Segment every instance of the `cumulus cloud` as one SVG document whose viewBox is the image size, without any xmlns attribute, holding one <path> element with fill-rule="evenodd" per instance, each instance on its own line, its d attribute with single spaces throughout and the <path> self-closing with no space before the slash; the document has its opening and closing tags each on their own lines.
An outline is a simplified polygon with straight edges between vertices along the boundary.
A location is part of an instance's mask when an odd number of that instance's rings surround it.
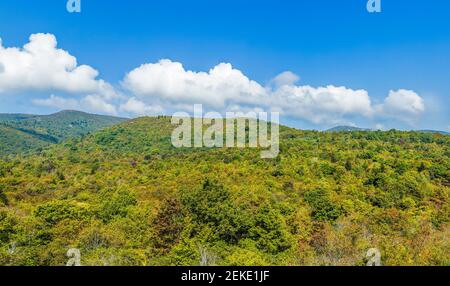
<svg viewBox="0 0 450 286">
<path fill-rule="evenodd" d="M 275 107 L 290 116 L 304 119 L 317 124 L 322 123 L 341 123 L 345 121 L 344 117 L 350 115 L 358 115 L 366 117 L 370 117 L 373 112 L 370 98 L 367 91 L 363 90 L 355 90 L 344 87 L 329 86 L 325 87 L 318 87 L 285 85 L 273 91 L 271 98 L 271 106 Z"/>
<path fill-rule="evenodd" d="M 257 82 L 248 78 L 245 74 L 228 63 L 221 63 L 206 72 L 197 72 L 185 69 L 181 63 L 165 59 L 155 63 L 144 64 L 128 73 L 122 82 L 122 86 L 133 94 L 133 98 L 120 108 L 122 110 L 137 114 L 145 114 L 153 111 L 154 106 L 161 106 L 165 109 L 189 110 L 193 104 L 202 104 L 217 111 L 234 110 L 267 110 L 278 111 L 285 115 L 309 121 L 318 124 L 332 124 L 349 123 L 348 118 L 361 117 L 368 119 L 381 118 L 394 118 L 411 123 L 426 110 L 423 99 L 414 91 L 402 89 L 395 91 L 391 90 L 382 104 L 374 106 L 367 90 L 361 89 L 352 89 L 347 87 L 330 85 L 319 87 L 314 87 L 307 85 L 296 85 L 301 77 L 289 71 L 283 72 L 272 79 L 267 86 L 263 86 Z"/>
<path fill-rule="evenodd" d="M 315 87 L 298 84 L 300 77 L 289 71 L 283 72 L 275 77 L 265 86 L 251 79 L 242 72 L 228 63 L 221 63 L 207 71 L 194 71 L 187 69 L 180 63 L 165 59 L 155 63 L 144 64 L 127 73 L 117 90 L 110 83 L 98 78 L 100 72 L 87 65 L 79 65 L 76 58 L 68 52 L 57 47 L 57 40 L 53 34 L 32 34 L 25 46 L 7 48 L 0 42 L 0 97 L 11 92 L 57 92 L 65 96 L 53 95 L 46 99 L 37 99 L 32 102 L 37 105 L 66 109 L 82 109 L 87 111 L 111 114 L 126 113 L 133 115 L 149 115 L 191 110 L 194 104 L 202 104 L 208 109 L 221 112 L 230 111 L 271 110 L 280 112 L 286 116 L 305 120 L 318 124 L 328 124 L 347 123 L 355 118 L 380 119 L 393 118 L 411 123 L 426 111 L 423 99 L 414 91 L 403 89 L 395 91 L 391 90 L 382 104 L 373 105 L 367 90 L 332 85 Z"/>
<path fill-rule="evenodd" d="M 103 113 L 116 115 L 117 113 L 116 106 L 112 104 L 107 102 L 103 97 L 96 95 L 89 95 L 81 99 L 81 106 L 85 109 L 89 111 L 95 112 L 99 112 Z"/>
<path fill-rule="evenodd" d="M 425 109 L 424 101 L 418 94 L 413 91 L 401 89 L 397 91 L 390 91 L 388 96 L 385 101 L 384 108 L 386 111 L 397 112 L 405 113 L 415 115 L 421 114 Z"/>
<path fill-rule="evenodd" d="M 229 101 L 256 104 L 264 93 L 264 88 L 256 82 L 249 79 L 240 71 L 233 68 L 231 64 L 226 63 L 222 63 L 214 67 L 208 72 L 196 72 L 184 69 L 183 64 L 167 60 L 162 60 L 157 63 L 151 64 L 146 64 L 139 67 L 127 74 L 123 82 L 123 86 L 134 94 L 139 98 L 145 98 L 160 99 L 174 103 L 201 103 L 217 109 L 225 108 Z"/>
<path fill-rule="evenodd" d="M 123 82 L 123 86 L 131 92 L 140 100 L 139 104 L 134 100 L 130 102 L 130 106 L 121 109 L 130 111 L 135 110 L 142 114 L 145 103 L 160 102 L 164 105 L 171 107 L 199 103 L 218 110 L 233 109 L 251 110 L 258 109 L 280 111 L 290 116 L 304 119 L 317 123 L 331 122 L 335 123 L 342 122 L 342 117 L 349 115 L 371 116 L 373 111 L 367 91 L 331 86 L 314 88 L 310 86 L 299 86 L 293 85 L 299 80 L 298 76 L 291 72 L 284 72 L 274 78 L 271 82 L 271 86 L 265 87 L 250 79 L 241 72 L 228 63 L 221 63 L 207 72 L 196 72 L 185 69 L 181 63 L 166 60 L 162 60 L 157 63 L 143 65 L 128 73 Z"/>
<path fill-rule="evenodd" d="M 380 115 L 388 116 L 396 118 L 403 121 L 410 122 L 414 121 L 420 117 L 425 111 L 425 104 L 423 98 L 419 96 L 416 92 L 410 90 L 400 89 L 396 91 L 391 90 L 387 98 L 385 99 L 383 104 L 376 107 L 376 108 Z"/>
<path fill-rule="evenodd" d="M 377 123 L 374 128 L 376 130 L 384 131 L 388 129 L 382 124 L 381 123 Z"/>
<path fill-rule="evenodd" d="M 107 102 L 103 97 L 96 95 L 88 95 L 81 98 L 82 99 L 66 98 L 53 95 L 46 99 L 37 99 L 33 100 L 34 105 L 63 109 L 78 110 L 82 110 L 90 112 L 108 114 L 113 115 L 117 115 L 117 111 L 116 106 L 112 104 Z"/>
<path fill-rule="evenodd" d="M 10 48 L 3 47 L 1 40 L 0 43 L 0 61 L 1 65 L 0 70 L 0 94 L 10 91 L 46 90 L 51 90 L 72 93 L 87 93 L 98 94 L 106 98 L 116 97 L 117 95 L 113 87 L 108 83 L 103 80 L 97 78 L 99 74 L 97 70 L 87 65 L 78 65 L 77 59 L 66 51 L 57 48 L 57 41 L 55 36 L 51 34 L 40 34 L 31 34 L 28 43 L 21 48 L 14 47 Z"/>
<path fill-rule="evenodd" d="M 148 105 L 144 102 L 139 100 L 134 97 L 132 97 L 125 103 L 120 106 L 120 110 L 129 113 L 141 116 L 145 115 L 149 115 L 162 114 L 164 110 L 161 106 L 157 105 Z"/>
<path fill-rule="evenodd" d="M 74 99 L 66 98 L 59 97 L 52 94 L 49 98 L 43 99 L 34 99 L 33 102 L 36 105 L 55 108 L 67 110 L 73 110 L 79 108 L 80 106 L 78 101 Z"/>
<path fill-rule="evenodd" d="M 294 73 L 293 73 L 290 71 L 286 71 L 282 73 L 273 78 L 271 82 L 275 87 L 278 87 L 286 85 L 293 85 L 300 80 L 300 77 Z"/>
</svg>

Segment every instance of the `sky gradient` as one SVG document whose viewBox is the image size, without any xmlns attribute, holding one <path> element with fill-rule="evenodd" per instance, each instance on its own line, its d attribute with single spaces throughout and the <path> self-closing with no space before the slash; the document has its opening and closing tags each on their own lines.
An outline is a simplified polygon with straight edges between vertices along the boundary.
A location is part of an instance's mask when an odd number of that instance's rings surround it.
<svg viewBox="0 0 450 286">
<path fill-rule="evenodd" d="M 49 113 L 67 106 L 98 113 L 107 113 L 133 117 L 145 114 L 169 113 L 181 109 L 192 103 L 202 103 L 202 95 L 211 110 L 227 110 L 230 106 L 244 110 L 265 109 L 270 106 L 282 110 L 281 121 L 295 127 L 323 129 L 342 124 L 350 124 L 368 128 L 432 129 L 449 131 L 450 125 L 450 16 L 450 2 L 442 0 L 428 1 L 382 0 L 382 13 L 371 14 L 366 11 L 366 0 L 334 1 L 330 0 L 298 1 L 253 0 L 201 1 L 118 1 L 82 0 L 82 12 L 78 14 L 66 12 L 66 0 L 2 0 L 0 4 L 0 36 L 4 50 L 15 47 L 23 50 L 31 34 L 44 33 L 55 35 L 59 48 L 76 58 L 77 65 L 87 65 L 100 72 L 97 78 L 82 88 L 63 88 L 57 83 L 43 76 L 39 80 L 42 85 L 12 74 L 14 61 L 6 58 L 10 54 L 4 52 L 2 65 L 0 51 L 0 112 Z M 298 76 L 281 83 L 273 79 L 278 75 L 287 71 Z M 64 105 L 50 104 L 50 98 L 64 99 Z M 366 91 L 371 103 L 359 101 L 365 96 L 360 90 Z M 152 86 L 146 82 L 148 78 L 159 78 Z M 94 109 L 101 101 L 107 104 L 106 108 Z M 24 86 L 12 85 L 12 76 L 19 82 Z M 160 59 L 170 59 L 169 64 L 160 64 Z M 232 69 L 220 65 L 221 63 L 231 63 Z M 345 87 L 345 90 L 336 90 L 328 86 Z M 221 82 L 223 74 L 232 75 Z M 207 72 L 219 66 L 215 74 Z M 217 92 L 219 99 L 209 100 Z M 164 77 L 158 77 L 160 73 L 169 74 Z M 182 69 L 173 63 L 182 63 Z M 192 80 L 193 86 L 185 83 Z"/>
</svg>

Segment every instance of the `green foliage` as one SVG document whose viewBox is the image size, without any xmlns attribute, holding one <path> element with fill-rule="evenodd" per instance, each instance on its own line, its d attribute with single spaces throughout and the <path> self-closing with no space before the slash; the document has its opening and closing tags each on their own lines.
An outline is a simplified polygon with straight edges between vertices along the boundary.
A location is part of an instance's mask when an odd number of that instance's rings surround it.
<svg viewBox="0 0 450 286">
<path fill-rule="evenodd" d="M 153 220 L 152 225 L 156 233 L 155 240 L 154 244 L 156 248 L 164 250 L 170 249 L 174 245 L 177 243 L 180 238 L 181 233 L 184 227 L 184 218 L 182 212 L 182 207 L 179 201 L 175 199 L 167 199 L 163 204 L 161 209 Z"/>
<path fill-rule="evenodd" d="M 312 210 L 312 215 L 315 220 L 320 221 L 328 221 L 332 222 L 336 220 L 341 215 L 341 211 L 338 205 L 332 202 L 327 192 L 323 189 L 316 189 L 305 193 L 304 197 L 306 202 L 311 206 Z"/>
<path fill-rule="evenodd" d="M 4 194 L 3 186 L 0 185 L 0 206 L 3 205 L 7 206 L 9 203 L 9 201 L 5 193 Z"/>
<path fill-rule="evenodd" d="M 9 241 L 11 236 L 14 234 L 15 230 L 14 228 L 16 224 L 15 220 L 11 217 L 5 212 L 0 211 L 0 247 L 2 243 L 10 242 Z"/>
<path fill-rule="evenodd" d="M 0 157 L 7 156 L 13 154 L 25 154 L 30 153 L 31 150 L 39 150 L 51 144 L 39 137 L 34 136 L 31 134 L 22 131 L 13 127 L 4 125 L 0 123 Z"/>
<path fill-rule="evenodd" d="M 236 243 L 242 238 L 247 236 L 250 225 L 250 216 L 239 206 L 234 203 L 229 190 L 217 182 L 206 179 L 201 187 L 194 191 L 186 194 L 183 198 L 183 204 L 192 217 L 192 221 L 198 225 L 194 231 L 202 232 L 202 228 L 210 228 L 211 235 L 211 239 L 220 239 L 232 244 Z"/>
<path fill-rule="evenodd" d="M 98 213 L 98 217 L 107 223 L 116 218 L 127 217 L 128 213 L 130 207 L 136 205 L 137 202 L 135 196 L 131 193 L 125 190 L 120 190 L 113 192 L 105 192 L 102 197 L 102 202 L 99 209 Z"/>
<path fill-rule="evenodd" d="M 24 122 L 18 127 L 61 138 L 76 137 L 37 152 L 0 158 L 0 265 L 65 265 L 67 248 L 77 247 L 82 251 L 82 265 L 364 265 L 366 250 L 375 247 L 381 249 L 383 265 L 447 265 L 450 260 L 449 246 L 450 136 L 431 133 L 390 131 L 386 132 L 357 131 L 333 132 L 302 131 L 280 126 L 280 155 L 274 160 L 260 159 L 260 149 L 211 148 L 174 148 L 170 142 L 172 127 L 169 117 L 141 118 L 124 122 L 91 134 L 69 133 L 72 128 L 45 118 L 47 127 L 34 122 L 33 115 L 0 115 L 0 122 Z M 0 132 L 1 141 L 8 137 L 22 145 L 21 150 L 33 150 L 36 138 L 46 146 L 50 144 L 41 137 L 0 124 L 0 128 L 6 128 L 13 133 Z M 85 131 L 92 124 L 82 118 L 70 121 Z M 56 117 L 62 122 L 75 114 L 63 113 Z M 0 144 L 0 149 L 9 154 L 14 153 L 11 148 Z M 9 251 L 13 244 L 16 251 Z"/>
<path fill-rule="evenodd" d="M 50 202 L 40 206 L 37 208 L 34 214 L 35 217 L 41 219 L 46 223 L 50 225 L 54 225 L 61 221 L 66 219 L 75 220 L 80 220 L 89 218 L 90 214 L 89 211 L 72 203 L 68 202 L 60 201 L 56 201 L 54 202 Z"/>
<path fill-rule="evenodd" d="M 242 248 L 236 248 L 226 259 L 226 264 L 230 266 L 268 266 L 269 264 L 265 259 L 263 255 L 257 251 L 253 251 L 248 249 Z"/>
<path fill-rule="evenodd" d="M 256 246 L 261 250 L 268 253 L 275 254 L 288 250 L 292 245 L 291 235 L 289 233 L 282 216 L 279 211 L 266 204 L 259 208 L 254 220 L 252 227 L 249 232 L 250 233 L 249 237 L 256 241 Z"/>
<path fill-rule="evenodd" d="M 50 115 L 44 115 L 0 114 L 0 157 L 7 156 L 13 154 L 26 154 L 41 150 L 48 146 L 71 138 L 83 136 L 89 133 L 124 121 L 126 119 L 109 116 L 94 115 L 76 111 L 63 111 Z"/>
</svg>

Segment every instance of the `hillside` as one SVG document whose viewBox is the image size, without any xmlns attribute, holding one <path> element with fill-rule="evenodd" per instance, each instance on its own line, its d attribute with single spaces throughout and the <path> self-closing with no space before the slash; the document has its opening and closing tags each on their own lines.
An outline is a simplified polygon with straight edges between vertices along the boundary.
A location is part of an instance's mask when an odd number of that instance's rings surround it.
<svg viewBox="0 0 450 286">
<path fill-rule="evenodd" d="M 352 126 L 338 126 L 325 130 L 325 132 L 345 132 L 364 131 L 377 131 L 375 130 L 365 128 L 361 128 Z M 412 131 L 420 133 L 429 133 L 433 134 L 450 135 L 450 133 L 449 132 L 434 130 L 412 130 Z"/>
<path fill-rule="evenodd" d="M 75 111 L 62 111 L 57 113 L 49 115 L 4 114 L 0 114 L 0 156 L 28 153 L 42 148 L 51 144 L 55 144 L 70 138 L 82 136 L 94 131 L 122 122 L 127 119 L 109 116 L 96 115 Z"/>
<path fill-rule="evenodd" d="M 370 131 L 370 129 L 366 129 L 352 126 L 337 126 L 330 129 L 326 130 L 326 132 L 344 132 L 361 131 Z"/>
<path fill-rule="evenodd" d="M 53 140 L 47 140 L 48 138 L 41 137 L 36 134 L 32 134 L 13 128 L 6 126 L 0 124 L 0 156 L 4 155 L 13 154 L 25 154 L 33 150 L 38 150 L 44 148 L 50 144 L 55 143 Z"/>
<path fill-rule="evenodd" d="M 67 248 L 75 247 L 81 249 L 83 265 L 199 265 L 201 256 L 207 265 L 364 265 L 366 250 L 375 247 L 381 250 L 383 265 L 450 265 L 449 240 L 450 137 L 437 134 L 391 131 L 335 133 L 304 131 L 281 127 L 280 156 L 275 159 L 261 159 L 258 149 L 215 148 L 211 149 L 173 148 L 170 143 L 171 126 L 169 117 L 131 119 L 130 120 L 83 137 L 68 140 L 38 154 L 15 160 L 0 160 L 0 265 L 65 265 Z M 8 252 L 12 244 L 15 252 Z"/>
<path fill-rule="evenodd" d="M 448 132 L 443 131 L 431 130 L 420 130 L 417 132 L 430 133 L 434 133 L 444 135 L 448 135 L 446 136 L 450 135 L 450 133 Z"/>
</svg>

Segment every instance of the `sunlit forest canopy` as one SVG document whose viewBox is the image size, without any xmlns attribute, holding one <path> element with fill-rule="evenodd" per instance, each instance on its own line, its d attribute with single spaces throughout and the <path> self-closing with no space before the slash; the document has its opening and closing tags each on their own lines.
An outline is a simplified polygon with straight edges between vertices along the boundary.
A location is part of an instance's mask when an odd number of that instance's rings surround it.
<svg viewBox="0 0 450 286">
<path fill-rule="evenodd" d="M 450 137 L 442 134 L 414 132 L 386 131 L 319 132 L 298 130 L 280 126 L 280 155 L 275 159 L 261 159 L 258 148 L 174 148 L 170 141 L 172 129 L 171 118 L 162 116 L 134 119 L 81 136 L 77 136 L 27 154 L 7 156 L 0 160 L 0 265 L 66 265 L 68 248 L 80 248 L 82 265 L 232 265 L 363 265 L 367 262 L 366 253 L 369 248 L 379 248 L 383 265 L 450 265 L 449 227 Z"/>
</svg>

